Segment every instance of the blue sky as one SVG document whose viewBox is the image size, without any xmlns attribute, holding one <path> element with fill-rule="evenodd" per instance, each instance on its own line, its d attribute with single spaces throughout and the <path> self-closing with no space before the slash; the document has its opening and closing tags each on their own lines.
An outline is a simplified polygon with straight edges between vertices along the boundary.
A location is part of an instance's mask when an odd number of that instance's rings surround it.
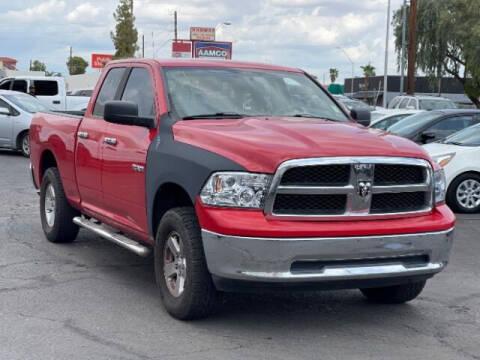
<svg viewBox="0 0 480 360">
<path fill-rule="evenodd" d="M 220 27 L 217 33 L 217 40 L 233 41 L 233 58 L 237 60 L 258 61 L 302 68 L 316 75 L 322 80 L 324 76 L 328 79 L 328 68 L 333 67 L 340 69 L 340 79 L 351 76 L 351 65 L 337 46 L 343 47 L 355 63 L 355 75 L 361 75 L 360 66 L 371 62 L 377 69 L 377 74 L 383 74 L 387 7 L 387 0 L 214 0 L 183 0 L 179 1 L 135 0 L 134 10 L 140 37 L 145 34 L 145 57 L 170 57 L 170 40 L 173 36 L 173 10 L 178 12 L 179 38 L 188 38 L 190 26 L 214 26 L 228 20 L 232 25 Z M 90 62 L 91 53 L 113 53 L 114 49 L 109 32 L 114 29 L 115 23 L 112 15 L 119 0 L 18 0 L 14 1 L 0 0 L 0 30 L 3 38 L 0 44 L 0 56 L 13 57 L 19 61 L 17 66 L 21 70 L 28 70 L 29 59 L 38 59 L 46 63 L 48 70 L 67 73 L 66 62 L 71 44 L 74 55 L 83 56 Z M 393 48 L 393 37 L 390 36 L 389 74 L 396 73 L 396 59 Z M 392 0 L 392 11 L 400 7 L 403 0 Z"/>
</svg>

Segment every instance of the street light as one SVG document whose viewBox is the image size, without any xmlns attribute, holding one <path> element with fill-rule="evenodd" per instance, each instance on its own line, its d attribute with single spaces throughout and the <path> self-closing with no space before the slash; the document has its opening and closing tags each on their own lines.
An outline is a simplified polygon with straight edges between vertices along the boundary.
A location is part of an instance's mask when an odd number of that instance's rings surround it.
<svg viewBox="0 0 480 360">
<path fill-rule="evenodd" d="M 232 25 L 232 23 L 228 21 L 224 22 L 222 22 L 218 23 L 215 27 L 215 31 L 219 29 L 221 26 L 226 25 L 224 26 L 228 26 Z"/>
<path fill-rule="evenodd" d="M 354 64 L 347 52 L 341 46 L 337 46 L 336 48 L 342 51 L 345 55 L 350 63 L 351 63 L 352 67 L 352 72 L 351 89 L 351 96 L 353 96 L 353 90 L 354 72 Z"/>
</svg>

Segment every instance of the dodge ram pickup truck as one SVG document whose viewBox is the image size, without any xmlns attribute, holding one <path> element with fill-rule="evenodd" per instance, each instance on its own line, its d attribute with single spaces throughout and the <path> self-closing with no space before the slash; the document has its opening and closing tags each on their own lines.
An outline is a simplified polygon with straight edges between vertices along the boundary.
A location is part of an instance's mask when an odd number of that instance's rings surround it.
<svg viewBox="0 0 480 360">
<path fill-rule="evenodd" d="M 445 203 L 445 177 L 443 171 L 423 149 L 409 140 L 363 126 L 369 123 L 369 112 L 365 110 L 346 111 L 308 74 L 298 69 L 232 61 L 192 60 L 154 60 L 136 59 L 110 62 L 103 71 L 83 117 L 67 114 L 42 112 L 35 115 L 30 129 L 31 169 L 34 185 L 39 189 L 41 224 L 47 239 L 54 243 L 72 243 L 81 227 L 143 256 L 153 253 L 156 280 L 166 311 L 180 320 L 207 316 L 214 308 L 219 291 L 257 291 L 262 290 L 359 288 L 368 299 L 377 302 L 400 303 L 412 300 L 419 295 L 428 279 L 446 267 L 452 245 L 455 217 Z"/>
</svg>

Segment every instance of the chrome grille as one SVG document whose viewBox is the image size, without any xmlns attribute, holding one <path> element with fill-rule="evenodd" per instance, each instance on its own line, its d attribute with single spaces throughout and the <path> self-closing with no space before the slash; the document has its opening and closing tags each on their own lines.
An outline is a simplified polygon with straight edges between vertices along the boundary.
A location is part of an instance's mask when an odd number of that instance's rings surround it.
<svg viewBox="0 0 480 360">
<path fill-rule="evenodd" d="M 267 217 L 286 217 L 301 220 L 312 218 L 331 219 L 350 217 L 391 217 L 431 211 L 433 202 L 432 179 L 432 168 L 426 160 L 410 158 L 380 157 L 339 157 L 335 158 L 301 159 L 286 161 L 278 167 L 266 198 L 264 211 Z"/>
</svg>

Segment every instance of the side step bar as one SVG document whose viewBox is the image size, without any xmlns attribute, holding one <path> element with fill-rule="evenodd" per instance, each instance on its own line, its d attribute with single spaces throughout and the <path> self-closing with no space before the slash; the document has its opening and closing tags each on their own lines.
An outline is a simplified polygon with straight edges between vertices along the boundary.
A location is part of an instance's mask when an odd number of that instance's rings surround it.
<svg viewBox="0 0 480 360">
<path fill-rule="evenodd" d="M 78 225 L 85 228 L 110 241 L 142 257 L 145 257 L 149 255 L 151 250 L 147 247 L 134 240 L 131 239 L 121 234 L 115 233 L 109 230 L 105 227 L 100 224 L 96 224 L 90 221 L 83 217 L 73 217 L 73 222 Z"/>
</svg>

